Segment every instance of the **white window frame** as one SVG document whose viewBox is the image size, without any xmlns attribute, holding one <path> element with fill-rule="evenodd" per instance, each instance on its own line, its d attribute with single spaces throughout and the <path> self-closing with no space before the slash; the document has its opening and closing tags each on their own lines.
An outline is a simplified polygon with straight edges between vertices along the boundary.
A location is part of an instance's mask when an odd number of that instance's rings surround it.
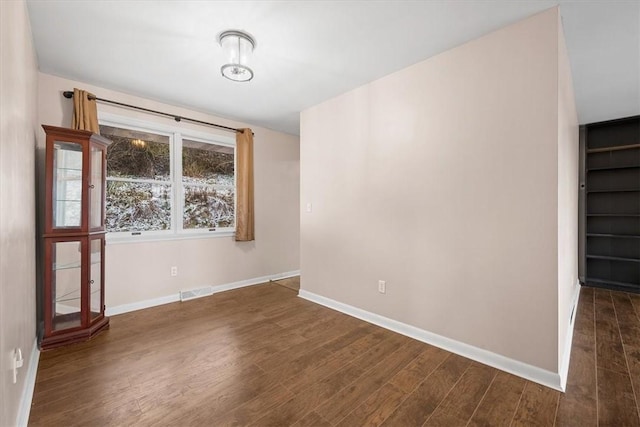
<svg viewBox="0 0 640 427">
<path fill-rule="evenodd" d="M 234 219 L 234 227 L 216 228 L 214 232 L 207 229 L 184 229 L 182 217 L 184 206 L 184 186 L 182 180 L 182 140 L 185 139 L 205 143 L 231 147 L 234 151 L 234 216 L 237 212 L 237 177 L 235 172 L 237 163 L 235 138 L 152 122 L 106 113 L 99 113 L 99 124 L 144 132 L 149 132 L 169 137 L 170 150 L 171 218 L 171 230 L 112 232 L 106 232 L 106 243 L 132 243 L 149 241 L 193 239 L 197 238 L 230 237 L 235 236 L 235 225 L 238 218 Z M 130 180 L 136 182 L 146 182 L 158 184 L 166 183 L 165 181 L 149 180 Z M 216 188 L 215 184 L 206 187 Z M 118 179 L 118 181 L 127 181 L 127 179 Z"/>
</svg>

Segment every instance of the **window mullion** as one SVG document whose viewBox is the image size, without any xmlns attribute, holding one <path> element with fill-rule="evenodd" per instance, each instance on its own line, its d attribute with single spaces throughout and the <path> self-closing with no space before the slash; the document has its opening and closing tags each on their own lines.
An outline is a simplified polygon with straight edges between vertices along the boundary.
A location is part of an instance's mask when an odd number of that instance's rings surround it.
<svg viewBox="0 0 640 427">
<path fill-rule="evenodd" d="M 177 132 L 174 135 L 174 142 L 175 148 L 173 152 L 173 176 L 172 178 L 174 190 L 174 199 L 172 216 L 174 227 L 177 233 L 181 233 L 183 230 L 182 214 L 184 207 L 182 179 L 182 137 L 181 133 Z"/>
</svg>

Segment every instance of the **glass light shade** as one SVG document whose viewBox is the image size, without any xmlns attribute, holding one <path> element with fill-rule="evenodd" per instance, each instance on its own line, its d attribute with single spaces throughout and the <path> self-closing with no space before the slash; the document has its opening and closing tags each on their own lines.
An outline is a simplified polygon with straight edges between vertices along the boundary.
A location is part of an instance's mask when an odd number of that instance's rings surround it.
<svg viewBox="0 0 640 427">
<path fill-rule="evenodd" d="M 143 148 L 146 146 L 146 142 L 144 140 L 138 139 L 132 139 L 131 142 L 132 145 L 138 148 Z"/>
<path fill-rule="evenodd" d="M 238 31 L 225 31 L 220 36 L 220 43 L 228 62 L 221 67 L 222 75 L 230 80 L 242 82 L 251 80 L 253 77 L 253 71 L 247 66 L 255 46 L 255 42 L 248 34 Z"/>
</svg>

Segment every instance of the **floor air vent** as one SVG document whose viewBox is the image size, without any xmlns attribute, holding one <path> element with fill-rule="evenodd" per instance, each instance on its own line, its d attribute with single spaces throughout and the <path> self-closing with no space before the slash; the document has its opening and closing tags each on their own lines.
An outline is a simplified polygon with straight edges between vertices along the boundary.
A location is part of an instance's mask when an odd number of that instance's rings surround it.
<svg viewBox="0 0 640 427">
<path fill-rule="evenodd" d="M 180 301 L 186 301 L 202 297 L 209 296 L 213 294 L 213 288 L 210 286 L 207 287 L 182 291 L 180 291 Z"/>
</svg>

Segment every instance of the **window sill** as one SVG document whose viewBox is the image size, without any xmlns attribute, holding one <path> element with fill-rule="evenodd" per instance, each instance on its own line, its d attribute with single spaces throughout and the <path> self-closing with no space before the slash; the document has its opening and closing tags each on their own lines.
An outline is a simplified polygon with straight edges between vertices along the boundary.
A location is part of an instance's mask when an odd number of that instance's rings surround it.
<svg viewBox="0 0 640 427">
<path fill-rule="evenodd" d="M 193 233 L 171 234 L 152 234 L 132 236 L 133 235 L 120 235 L 114 236 L 107 233 L 106 238 L 106 245 L 113 245 L 137 243 L 143 243 L 164 241 L 185 240 L 220 238 L 235 237 L 235 231 L 221 231 L 219 232 Z"/>
</svg>

